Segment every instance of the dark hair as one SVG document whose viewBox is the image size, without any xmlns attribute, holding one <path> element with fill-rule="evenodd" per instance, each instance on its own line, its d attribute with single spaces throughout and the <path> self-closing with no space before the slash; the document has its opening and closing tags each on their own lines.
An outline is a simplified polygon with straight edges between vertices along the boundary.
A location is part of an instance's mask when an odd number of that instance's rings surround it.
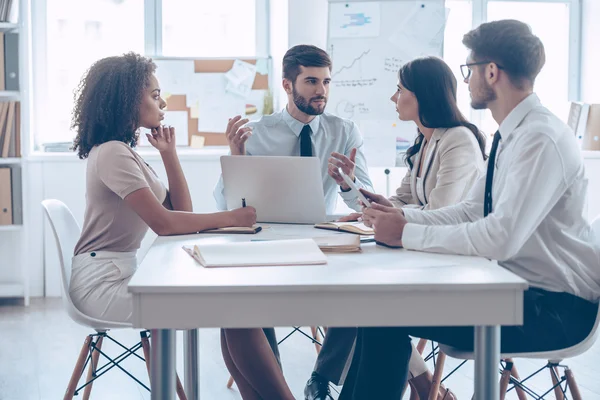
<svg viewBox="0 0 600 400">
<path fill-rule="evenodd" d="M 399 72 L 399 81 L 404 88 L 414 93 L 418 102 L 419 114 L 419 119 L 422 125 L 429 128 L 450 128 L 460 126 L 464 126 L 473 132 L 481 150 L 482 156 L 485 160 L 485 137 L 474 124 L 470 123 L 461 113 L 457 104 L 457 80 L 448 65 L 438 57 L 423 57 L 414 60 L 402 66 Z M 412 146 L 406 150 L 405 161 L 412 170 L 413 167 L 411 157 L 419 152 L 424 136 L 420 131 Z"/>
<path fill-rule="evenodd" d="M 79 84 L 75 92 L 75 104 L 72 114 L 71 128 L 76 130 L 77 135 L 74 140 L 72 149 L 77 152 L 80 159 L 85 159 L 94 146 L 113 140 L 121 141 L 135 148 L 139 133 L 139 111 L 144 89 L 150 85 L 150 77 L 157 67 L 152 60 L 132 52 L 119 56 L 115 56 L 102 59 L 94 63 L 88 70 Z"/>
<path fill-rule="evenodd" d="M 545 52 L 543 44 L 539 38 L 533 34 L 531 28 L 523 22 L 515 20 L 500 20 L 482 24 L 464 35 L 463 43 L 472 53 L 473 61 L 488 61 L 497 63 L 508 75 L 513 85 L 520 89 L 526 88 L 526 84 L 533 86 L 535 80 L 545 63 Z"/>
<path fill-rule="evenodd" d="M 289 49 L 283 57 L 283 77 L 295 83 L 297 77 L 300 73 L 300 66 L 309 67 L 328 67 L 331 71 L 332 65 L 330 57 L 324 50 L 312 45 L 298 45 Z"/>
</svg>

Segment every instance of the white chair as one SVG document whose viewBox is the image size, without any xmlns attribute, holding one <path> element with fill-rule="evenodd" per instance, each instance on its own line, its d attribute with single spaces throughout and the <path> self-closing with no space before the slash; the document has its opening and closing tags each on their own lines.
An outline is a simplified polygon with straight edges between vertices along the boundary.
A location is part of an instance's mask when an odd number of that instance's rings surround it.
<svg viewBox="0 0 600 400">
<path fill-rule="evenodd" d="M 83 400 L 87 400 L 90 396 L 93 383 L 96 379 L 115 367 L 121 370 L 150 392 L 150 389 L 118 364 L 127 357 L 134 356 L 145 362 L 149 372 L 150 347 L 147 330 L 140 332 L 141 341 L 132 347 L 126 347 L 107 334 L 110 329 L 132 328 L 132 324 L 126 323 L 101 320 L 87 316 L 76 308 L 70 297 L 69 288 L 71 276 L 72 258 L 73 252 L 81 233 L 80 228 L 67 206 L 59 200 L 48 199 L 41 202 L 54 234 L 61 268 L 63 295 L 63 304 L 72 320 L 81 325 L 95 330 L 95 333 L 87 335 L 76 363 L 64 397 L 65 400 L 70 400 L 84 388 Z M 102 351 L 102 343 L 105 338 L 115 343 L 125 351 L 113 359 Z M 183 387 L 177 377 L 177 393 L 181 400 L 186 399 Z M 77 385 L 88 363 L 89 367 L 87 377 L 84 384 L 78 388 Z M 108 361 L 104 366 L 97 368 L 100 355 L 104 356 Z M 141 348 L 143 349 L 144 358 L 135 353 Z"/>
<path fill-rule="evenodd" d="M 565 365 L 561 365 L 562 360 L 572 358 L 582 354 L 591 348 L 595 342 L 600 332 L 600 306 L 595 323 L 590 333 L 584 340 L 577 344 L 568 348 L 554 351 L 525 353 L 519 353 L 501 354 L 501 359 L 505 360 L 504 368 L 500 385 L 500 399 L 504 399 L 509 383 L 513 384 L 515 389 L 520 389 L 518 394 L 520 399 L 524 398 L 524 392 L 535 398 L 541 398 L 554 389 L 556 400 L 562 400 L 566 399 L 567 390 L 569 391 L 573 400 L 581 400 L 581 396 L 572 371 Z M 522 380 L 511 374 L 512 362 L 512 358 L 519 358 L 548 360 L 546 366 L 528 377 Z M 546 368 L 549 370 L 553 384 L 553 387 L 540 396 L 522 383 Z M 446 345 L 440 344 L 440 350 L 447 355 L 456 359 L 471 360 L 474 358 L 474 354 L 470 352 L 466 352 Z M 591 224 L 596 243 L 600 246 L 600 215 Z M 558 372 L 558 367 L 564 368 L 564 376 L 560 376 Z"/>
</svg>

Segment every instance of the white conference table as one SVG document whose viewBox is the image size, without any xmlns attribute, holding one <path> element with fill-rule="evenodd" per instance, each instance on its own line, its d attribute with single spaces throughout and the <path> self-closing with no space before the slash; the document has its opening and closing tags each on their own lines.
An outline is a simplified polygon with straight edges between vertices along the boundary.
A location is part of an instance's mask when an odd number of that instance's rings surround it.
<svg viewBox="0 0 600 400">
<path fill-rule="evenodd" d="M 256 235 L 200 234 L 157 238 L 130 282 L 129 289 L 133 296 L 133 323 L 136 328 L 152 329 L 151 378 L 153 399 L 175 399 L 175 330 L 187 330 L 185 337 L 185 388 L 189 400 L 199 399 L 198 348 L 198 328 L 238 328 L 287 326 L 475 326 L 475 395 L 477 399 L 498 400 L 498 365 L 500 354 L 500 325 L 521 325 L 523 321 L 523 293 L 528 287 L 527 282 L 485 258 L 443 255 L 386 248 L 372 243 L 362 244 L 362 253 L 328 253 L 328 264 L 311 266 L 212 268 L 202 268 L 180 247 L 202 242 L 242 241 L 299 238 L 342 234 L 332 231 L 320 230 L 307 225 L 286 225 L 268 224 Z"/>
</svg>

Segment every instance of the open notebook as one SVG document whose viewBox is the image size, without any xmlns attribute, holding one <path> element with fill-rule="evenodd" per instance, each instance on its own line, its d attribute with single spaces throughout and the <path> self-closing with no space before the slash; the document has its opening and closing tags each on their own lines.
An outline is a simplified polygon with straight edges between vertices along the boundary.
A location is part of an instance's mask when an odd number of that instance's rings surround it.
<svg viewBox="0 0 600 400">
<path fill-rule="evenodd" d="M 304 265 L 327 264 L 327 258 L 312 239 L 295 239 L 293 240 L 257 241 L 247 242 L 235 242 L 212 244 L 200 244 L 190 248 L 185 246 L 182 248 L 204 267 L 265 266 Z"/>
<path fill-rule="evenodd" d="M 354 222 L 327 222 L 316 224 L 315 228 L 323 229 L 334 230 L 352 233 L 363 235 L 374 235 L 374 229 L 367 227 L 363 222 L 358 221 Z"/>
</svg>

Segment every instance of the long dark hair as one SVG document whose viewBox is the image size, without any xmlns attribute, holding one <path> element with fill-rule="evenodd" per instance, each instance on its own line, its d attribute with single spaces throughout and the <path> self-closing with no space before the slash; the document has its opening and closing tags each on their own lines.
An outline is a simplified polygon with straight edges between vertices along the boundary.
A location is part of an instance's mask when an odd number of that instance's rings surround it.
<svg viewBox="0 0 600 400">
<path fill-rule="evenodd" d="M 438 57 L 424 57 L 413 60 L 402 66 L 399 72 L 399 80 L 402 86 L 415 94 L 419 107 L 419 119 L 423 126 L 430 128 L 451 128 L 459 126 L 464 126 L 473 132 L 481 150 L 482 156 L 486 160 L 485 148 L 486 144 L 485 137 L 474 124 L 470 123 L 459 110 L 457 103 L 457 80 L 448 65 Z M 406 150 L 405 161 L 412 170 L 413 167 L 412 156 L 418 153 L 424 138 L 423 134 L 419 131 L 413 145 Z"/>
<path fill-rule="evenodd" d="M 139 133 L 137 129 L 139 125 L 139 109 L 142 99 L 144 89 L 150 84 L 150 78 L 156 67 L 152 60 L 135 53 L 128 53 L 121 56 L 108 57 L 95 62 L 89 69 L 81 81 L 75 93 L 75 104 L 72 114 L 71 127 L 76 130 L 77 134 L 73 144 L 73 148 L 81 159 L 87 158 L 90 151 L 94 146 L 113 140 L 121 141 L 135 148 Z"/>
</svg>

